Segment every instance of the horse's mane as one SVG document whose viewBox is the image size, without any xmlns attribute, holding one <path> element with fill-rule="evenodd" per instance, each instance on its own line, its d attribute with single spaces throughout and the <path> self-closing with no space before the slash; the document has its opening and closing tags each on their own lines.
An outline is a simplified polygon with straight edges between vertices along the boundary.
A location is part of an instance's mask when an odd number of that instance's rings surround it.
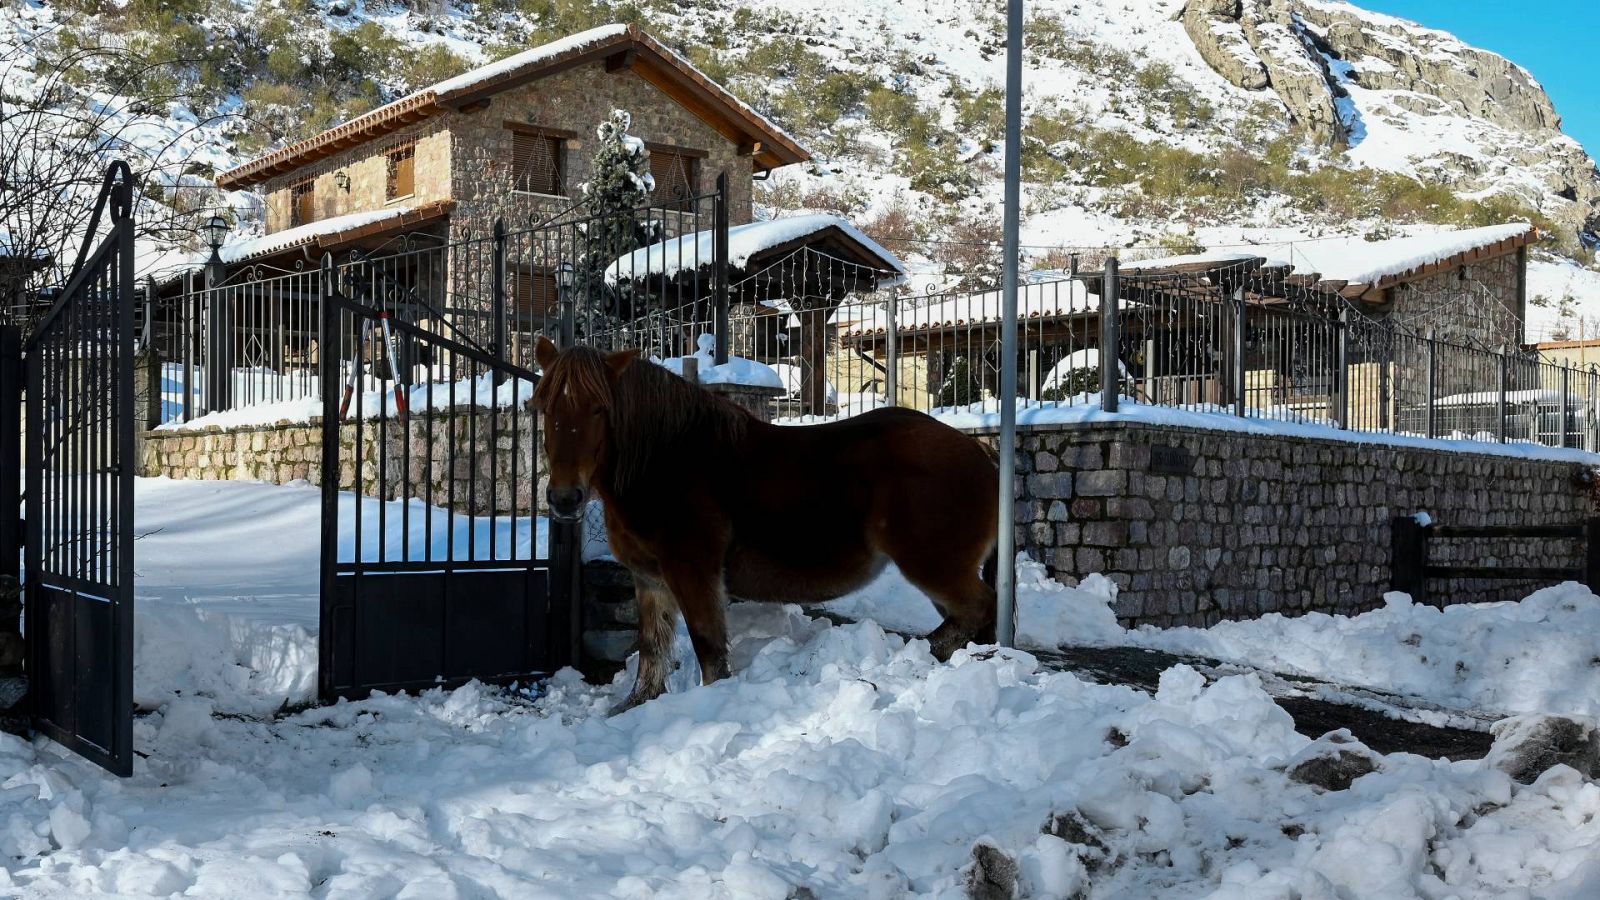
<svg viewBox="0 0 1600 900">
<path fill-rule="evenodd" d="M 744 436 L 751 414 L 732 403 L 695 386 L 660 365 L 634 358 L 611 382 L 605 353 L 581 345 L 561 354 L 535 390 L 538 397 L 556 396 L 568 390 L 579 396 L 593 396 L 607 407 L 610 430 L 609 462 L 612 490 L 620 495 L 645 474 L 652 457 L 665 448 L 692 437 L 729 444 Z"/>
</svg>

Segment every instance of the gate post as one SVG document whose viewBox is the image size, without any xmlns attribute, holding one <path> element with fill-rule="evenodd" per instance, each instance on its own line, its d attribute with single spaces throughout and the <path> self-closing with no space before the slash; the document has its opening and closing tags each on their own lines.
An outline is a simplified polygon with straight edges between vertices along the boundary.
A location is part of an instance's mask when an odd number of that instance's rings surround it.
<svg viewBox="0 0 1600 900">
<path fill-rule="evenodd" d="M 22 522 L 18 514 L 21 498 L 19 481 L 15 474 L 22 468 L 21 448 L 23 373 L 21 349 L 21 329 L 15 325 L 0 326 L 0 476 L 0 550 L 0 678 L 22 676 L 25 651 L 21 629 L 21 615 L 19 555 L 22 543 Z"/>
<path fill-rule="evenodd" d="M 582 624 L 581 605 L 582 601 L 581 578 L 582 570 L 583 518 L 573 523 L 560 522 L 551 518 L 549 529 L 550 574 L 548 651 L 552 667 L 575 665 L 579 662 Z"/>
<path fill-rule="evenodd" d="M 342 388 L 339 377 L 342 343 L 339 327 L 341 316 L 335 298 L 333 261 L 330 253 L 322 257 L 318 278 L 319 286 L 318 370 L 322 397 L 320 472 L 320 513 L 319 642 L 319 660 L 331 660 L 334 643 L 333 625 L 335 621 L 334 596 L 338 543 L 339 445 L 339 398 Z M 318 674 L 319 697 L 327 701 L 333 697 L 335 680 L 331 665 L 319 665 Z M 358 346 L 355 351 L 357 360 L 363 349 Z"/>
<path fill-rule="evenodd" d="M 1110 256 L 1105 259 L 1101 300 L 1101 336 L 1100 359 L 1101 405 L 1104 412 L 1117 413 L 1119 403 L 1120 377 L 1117 349 L 1119 341 L 1119 263 L 1116 257 Z"/>
<path fill-rule="evenodd" d="M 727 363 L 729 358 L 730 301 L 728 280 L 729 260 L 729 214 L 727 201 L 728 181 L 725 170 L 717 177 L 714 211 L 715 244 L 714 333 L 714 361 L 718 366 Z"/>
</svg>

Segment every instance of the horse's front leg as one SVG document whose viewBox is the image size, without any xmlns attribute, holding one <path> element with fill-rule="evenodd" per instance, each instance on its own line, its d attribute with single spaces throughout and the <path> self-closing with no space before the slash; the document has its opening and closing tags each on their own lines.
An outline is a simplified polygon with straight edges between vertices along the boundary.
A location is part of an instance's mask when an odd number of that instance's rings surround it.
<svg viewBox="0 0 1600 900">
<path fill-rule="evenodd" d="M 672 595 L 667 586 L 658 579 L 634 574 L 639 614 L 638 650 L 639 660 L 635 685 L 630 695 L 610 711 L 613 715 L 629 710 L 662 694 L 666 689 L 666 680 L 673 666 L 673 639 L 677 609 Z"/>
<path fill-rule="evenodd" d="M 729 675 L 726 620 L 726 591 L 721 557 L 696 561 L 679 558 L 663 566 L 663 575 L 684 617 L 702 673 L 703 684 L 709 684 Z"/>
</svg>

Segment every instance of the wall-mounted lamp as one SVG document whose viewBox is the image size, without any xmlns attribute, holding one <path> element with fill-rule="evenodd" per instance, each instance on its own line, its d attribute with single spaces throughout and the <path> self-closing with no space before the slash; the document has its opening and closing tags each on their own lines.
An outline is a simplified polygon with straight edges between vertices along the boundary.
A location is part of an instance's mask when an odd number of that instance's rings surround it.
<svg viewBox="0 0 1600 900">
<path fill-rule="evenodd" d="M 333 179 L 336 187 L 341 190 L 349 193 L 351 186 L 351 180 L 347 172 L 343 170 L 339 170 L 334 173 Z"/>
</svg>

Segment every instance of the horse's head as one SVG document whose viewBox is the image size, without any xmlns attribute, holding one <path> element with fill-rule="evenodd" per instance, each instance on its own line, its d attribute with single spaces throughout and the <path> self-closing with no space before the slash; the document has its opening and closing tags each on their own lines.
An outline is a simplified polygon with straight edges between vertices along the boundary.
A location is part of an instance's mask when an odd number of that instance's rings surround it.
<svg viewBox="0 0 1600 900">
<path fill-rule="evenodd" d="M 534 354 L 543 373 L 530 402 L 543 414 L 544 445 L 549 467 L 547 499 L 552 517 L 564 522 L 579 519 L 595 472 L 609 445 L 613 389 L 618 377 L 638 355 L 636 348 L 608 354 L 586 347 L 574 347 L 561 351 L 547 337 L 539 337 Z"/>
</svg>

